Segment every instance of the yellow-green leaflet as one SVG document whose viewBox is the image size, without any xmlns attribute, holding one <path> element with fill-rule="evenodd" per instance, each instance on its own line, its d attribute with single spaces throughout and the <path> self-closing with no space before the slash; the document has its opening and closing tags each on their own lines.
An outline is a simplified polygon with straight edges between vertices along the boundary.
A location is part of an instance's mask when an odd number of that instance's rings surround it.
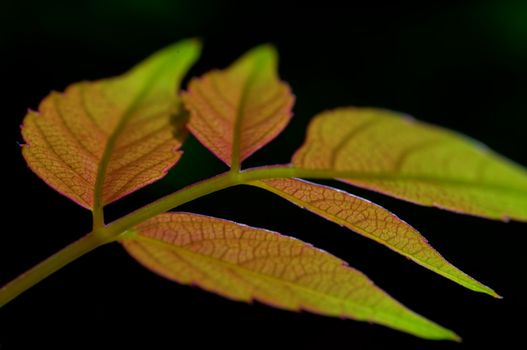
<svg viewBox="0 0 527 350">
<path fill-rule="evenodd" d="M 382 244 L 421 265 L 472 290 L 499 297 L 493 290 L 477 281 L 455 267 L 439 254 L 417 230 L 384 208 L 360 197 L 330 187 L 295 179 L 274 179 L 257 181 L 252 184 L 272 192 L 298 205 L 331 221 L 344 226 L 362 235 Z"/>
<path fill-rule="evenodd" d="M 188 213 L 169 213 L 160 215 L 141 224 L 121 242 L 129 253 L 147 268 L 165 277 L 183 284 L 191 284 L 234 300 L 248 302 L 255 300 L 284 309 L 296 311 L 304 310 L 330 316 L 344 317 L 377 323 L 429 339 L 459 339 L 454 333 L 420 316 L 406 308 L 377 287 L 365 276 L 336 257 L 291 237 L 287 237 L 271 231 L 251 227 L 220 219 Z"/>
<path fill-rule="evenodd" d="M 416 203 L 494 219 L 527 221 L 527 173 L 526 169 L 491 151 L 483 145 L 452 131 L 417 121 L 401 114 L 381 109 L 348 107 L 321 113 L 311 122 L 304 145 L 294 155 L 292 164 L 308 173 L 330 176 L 345 182 Z"/>
</svg>

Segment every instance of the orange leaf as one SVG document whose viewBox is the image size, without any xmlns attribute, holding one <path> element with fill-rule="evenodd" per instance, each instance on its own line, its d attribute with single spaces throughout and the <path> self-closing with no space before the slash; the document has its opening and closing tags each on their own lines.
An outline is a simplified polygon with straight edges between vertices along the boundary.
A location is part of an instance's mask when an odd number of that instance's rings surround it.
<svg viewBox="0 0 527 350">
<path fill-rule="evenodd" d="M 375 108 L 353 108 L 349 107 L 321 113 L 311 122 L 305 143 L 293 157 L 293 164 L 302 170 L 302 176 L 307 175 L 337 178 L 348 183 L 390 195 L 416 203 L 494 219 L 513 219 L 527 221 L 527 173 L 526 169 L 496 154 L 477 142 L 454 132 L 418 121 L 397 113 Z"/>
<path fill-rule="evenodd" d="M 234 168 L 238 168 L 241 162 L 270 141 L 285 128 L 290 119 L 294 98 L 288 86 L 277 78 L 277 54 L 271 46 L 266 45 L 255 48 L 246 54 L 228 68 L 221 71 L 213 71 L 198 79 L 194 79 L 189 83 L 188 91 L 183 94 L 183 99 L 187 108 L 191 113 L 189 128 L 199 141 L 214 153 L 220 159 Z"/>
<path fill-rule="evenodd" d="M 188 40 L 173 45 L 153 55 L 122 76 L 91 82 L 81 82 L 69 86 L 64 93 L 53 92 L 42 101 L 37 112 L 30 111 L 24 119 L 22 134 L 26 143 L 23 148 L 23 154 L 30 168 L 52 187 L 84 207 L 90 209 L 97 205 L 101 207 L 160 178 L 177 162 L 181 155 L 180 148 L 184 134 L 181 129 L 184 122 L 176 92 L 180 80 L 197 57 L 200 47 L 196 41 Z"/>
<path fill-rule="evenodd" d="M 433 339 L 458 339 L 455 334 L 422 317 L 407 309 L 373 284 L 368 278 L 336 257 L 293 238 L 287 237 L 274 232 L 242 225 L 229 221 L 187 213 L 168 213 L 156 217 L 138 226 L 121 241 L 126 250 L 144 266 L 169 279 L 185 284 L 197 285 L 204 289 L 238 301 L 248 302 L 255 300 L 284 309 L 297 311 L 304 310 L 316 313 L 378 323 L 422 337 Z"/>
<path fill-rule="evenodd" d="M 427 241 L 419 232 L 395 215 L 383 208 L 367 200 L 333 188 L 296 179 L 275 179 L 252 182 L 252 184 L 272 192 L 331 221 L 348 228 L 364 236 L 382 244 L 423 266 L 470 289 L 499 297 L 493 290 L 470 277 L 444 259 Z"/>
</svg>

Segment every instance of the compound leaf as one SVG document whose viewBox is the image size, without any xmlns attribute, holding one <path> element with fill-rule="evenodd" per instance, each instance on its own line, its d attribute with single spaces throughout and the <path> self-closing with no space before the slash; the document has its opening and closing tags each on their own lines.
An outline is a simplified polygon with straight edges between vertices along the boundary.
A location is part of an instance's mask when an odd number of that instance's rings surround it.
<svg viewBox="0 0 527 350">
<path fill-rule="evenodd" d="M 287 237 L 271 231 L 250 227 L 221 219 L 186 213 L 166 213 L 139 225 L 121 241 L 126 250 L 144 266 L 165 277 L 183 284 L 191 284 L 234 300 L 248 302 L 255 300 L 284 309 L 296 311 L 304 310 L 320 314 L 373 322 L 429 339 L 458 339 L 454 333 L 410 311 L 377 287 L 363 274 L 349 267 L 340 259 L 293 238 Z"/>
<path fill-rule="evenodd" d="M 293 156 L 293 165 L 302 170 L 302 174 L 318 177 L 332 177 L 357 186 L 373 190 L 422 205 L 433 206 L 453 211 L 494 219 L 527 221 L 527 170 L 489 150 L 484 146 L 464 136 L 442 128 L 424 123 L 394 112 L 372 108 L 342 108 L 322 113 L 313 119 L 309 127 L 305 143 Z"/>
<path fill-rule="evenodd" d="M 384 245 L 423 266 L 435 272 L 472 290 L 485 293 L 498 297 L 496 293 L 488 287 L 475 280 L 451 264 L 436 251 L 419 232 L 395 215 L 383 208 L 369 201 L 337 189 L 296 179 L 274 179 L 270 180 L 255 181 L 251 184 L 272 192 L 328 220 L 348 228 L 360 234 Z"/>
<path fill-rule="evenodd" d="M 53 188 L 84 207 L 91 209 L 97 204 L 101 207 L 162 177 L 181 157 L 179 149 L 185 134 L 182 130 L 185 120 L 176 92 L 181 79 L 199 54 L 200 44 L 194 40 L 186 40 L 167 47 L 143 61 L 128 72 L 118 77 L 91 82 L 81 82 L 70 85 L 63 93 L 53 92 L 42 101 L 37 112 L 29 111 L 24 120 L 22 134 L 26 143 L 23 147 L 23 154 L 30 168 Z"/>
</svg>

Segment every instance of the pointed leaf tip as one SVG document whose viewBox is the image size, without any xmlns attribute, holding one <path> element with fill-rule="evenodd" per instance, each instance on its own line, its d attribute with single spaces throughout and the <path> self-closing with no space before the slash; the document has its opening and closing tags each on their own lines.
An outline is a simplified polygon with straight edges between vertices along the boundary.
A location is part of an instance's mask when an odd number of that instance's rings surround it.
<svg viewBox="0 0 527 350">
<path fill-rule="evenodd" d="M 270 66 L 273 70 L 277 70 L 278 58 L 278 53 L 276 48 L 273 44 L 269 43 L 265 43 L 257 46 L 252 49 L 239 58 L 235 64 L 240 64 L 245 61 L 260 61 L 260 64 L 266 64 Z"/>
</svg>

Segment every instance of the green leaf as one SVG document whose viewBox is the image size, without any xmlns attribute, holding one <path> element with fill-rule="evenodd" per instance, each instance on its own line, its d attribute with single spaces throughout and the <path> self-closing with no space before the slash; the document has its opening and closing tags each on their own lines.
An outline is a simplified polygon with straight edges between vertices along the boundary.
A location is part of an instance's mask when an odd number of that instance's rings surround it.
<svg viewBox="0 0 527 350">
<path fill-rule="evenodd" d="M 185 122 L 177 92 L 181 80 L 200 53 L 200 44 L 194 40 L 187 40 L 172 45 L 154 54 L 121 76 L 92 82 L 83 82 L 72 84 L 62 93 L 53 92 L 42 101 L 37 112 L 30 111 L 24 119 L 22 134 L 26 143 L 23 148 L 23 154 L 30 168 L 50 186 L 82 206 L 91 209 L 114 201 L 162 177 L 181 157 L 180 147 L 185 135 L 183 127 Z"/>
<path fill-rule="evenodd" d="M 328 220 L 348 228 L 364 236 L 384 245 L 423 266 L 469 289 L 491 295 L 495 297 L 499 297 L 493 290 L 477 281 L 458 269 L 441 256 L 418 231 L 396 216 L 385 209 L 367 200 L 333 188 L 295 179 L 275 179 L 256 181 L 251 184 L 274 193 Z"/>
<path fill-rule="evenodd" d="M 293 165 L 302 170 L 302 176 L 332 177 L 357 186 L 373 190 L 419 204 L 494 219 L 527 221 L 527 170 L 491 151 L 481 144 L 454 132 L 418 121 L 397 113 L 375 108 L 357 108 L 349 107 L 321 113 L 311 122 L 305 143 L 293 156 Z"/>
<path fill-rule="evenodd" d="M 188 213 L 169 213 L 160 215 L 139 225 L 121 241 L 126 250 L 144 266 L 166 278 L 185 284 L 191 284 L 234 300 L 248 302 L 255 300 L 284 309 L 296 311 L 304 310 L 325 315 L 342 317 L 377 323 L 421 337 L 431 339 L 460 340 L 457 335 L 407 309 L 373 284 L 368 278 L 358 271 L 349 267 L 340 259 L 293 238 L 287 237 L 274 232 L 238 224 L 230 221 Z"/>
</svg>

